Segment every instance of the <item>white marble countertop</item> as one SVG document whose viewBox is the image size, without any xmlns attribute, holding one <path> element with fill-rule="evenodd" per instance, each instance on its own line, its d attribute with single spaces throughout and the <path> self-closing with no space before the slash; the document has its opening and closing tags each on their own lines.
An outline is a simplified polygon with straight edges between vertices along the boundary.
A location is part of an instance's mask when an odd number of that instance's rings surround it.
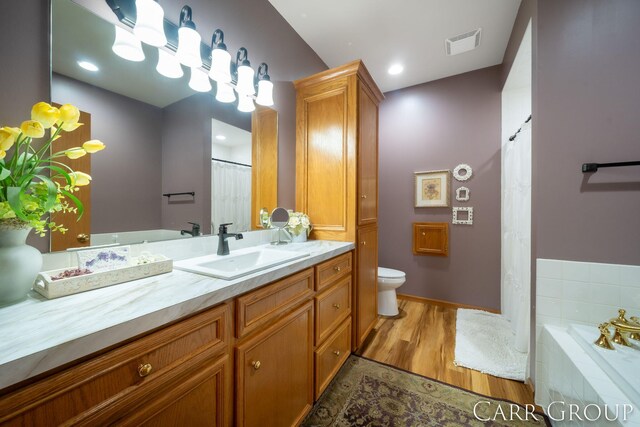
<svg viewBox="0 0 640 427">
<path fill-rule="evenodd" d="M 354 244 L 347 242 L 311 241 L 285 246 L 285 250 L 309 252 L 310 256 L 229 281 L 176 270 L 170 273 L 94 290 L 53 300 L 47 300 L 32 291 L 27 300 L 11 306 L 0 308 L 0 385 L 1 389 L 164 325 L 289 275 L 336 256 L 354 249 Z"/>
</svg>

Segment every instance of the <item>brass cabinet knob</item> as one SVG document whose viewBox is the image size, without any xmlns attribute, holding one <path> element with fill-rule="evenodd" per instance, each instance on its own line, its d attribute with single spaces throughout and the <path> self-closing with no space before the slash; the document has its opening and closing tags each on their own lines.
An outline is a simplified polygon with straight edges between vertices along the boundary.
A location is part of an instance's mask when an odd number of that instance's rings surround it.
<svg viewBox="0 0 640 427">
<path fill-rule="evenodd" d="M 254 369 L 256 370 L 260 369 L 261 365 L 261 362 L 259 361 L 253 361 L 251 364 Z"/>
<path fill-rule="evenodd" d="M 363 199 L 367 199 L 367 195 L 362 195 L 361 198 Z"/>
<path fill-rule="evenodd" d="M 362 241 L 361 243 L 362 245 L 366 245 L 366 241 Z"/>
<path fill-rule="evenodd" d="M 422 232 L 422 236 L 426 236 L 426 233 L 424 232 Z"/>
<path fill-rule="evenodd" d="M 337 357 L 340 356 L 341 352 L 339 350 L 335 350 L 334 352 L 333 350 L 333 354 Z"/>
<path fill-rule="evenodd" d="M 143 378 L 147 376 L 152 372 L 153 368 L 151 364 L 149 363 L 143 363 L 145 364 L 140 364 L 138 367 L 138 372 L 139 376 Z"/>
<path fill-rule="evenodd" d="M 76 236 L 78 242 L 81 243 L 85 243 L 89 242 L 89 235 L 85 234 L 86 233 L 81 233 Z"/>
<path fill-rule="evenodd" d="M 340 309 L 341 305 L 340 307 L 340 304 L 335 303 L 334 305 L 333 303 L 333 307 L 336 309 Z"/>
<path fill-rule="evenodd" d="M 335 268 L 334 266 L 334 270 L 337 272 L 340 272 L 341 271 L 341 267 L 340 266 L 336 266 Z"/>
</svg>

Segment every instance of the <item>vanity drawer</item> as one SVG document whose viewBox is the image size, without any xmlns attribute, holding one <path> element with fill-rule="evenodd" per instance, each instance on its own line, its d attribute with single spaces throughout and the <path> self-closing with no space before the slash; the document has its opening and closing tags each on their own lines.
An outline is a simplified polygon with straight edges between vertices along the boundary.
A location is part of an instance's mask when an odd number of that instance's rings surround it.
<svg viewBox="0 0 640 427">
<path fill-rule="evenodd" d="M 313 269 L 310 268 L 237 298 L 236 303 L 236 337 L 241 338 L 262 327 L 272 322 L 280 315 L 306 299 L 310 299 L 313 295 L 314 282 Z"/>
<path fill-rule="evenodd" d="M 328 286 L 340 278 L 351 273 L 352 269 L 352 253 L 350 252 L 325 262 L 316 266 L 316 290 L 320 291 Z"/>
<path fill-rule="evenodd" d="M 326 342 L 315 351 L 315 399 L 318 399 L 350 354 L 351 344 L 351 318 L 348 318 L 344 323 L 339 326 Z"/>
<path fill-rule="evenodd" d="M 163 383 L 181 372 L 187 361 L 211 359 L 228 351 L 229 335 L 230 305 L 224 304 L 141 338 L 7 395 L 0 398 L 0 424 L 15 425 L 59 425 L 68 422 L 76 423 L 99 416 L 103 408 L 119 406 L 124 402 L 146 395 L 154 390 L 154 384 Z"/>
<path fill-rule="evenodd" d="M 334 285 L 315 297 L 315 311 L 316 315 L 315 330 L 315 342 L 317 346 L 330 335 L 334 328 L 350 315 L 351 311 L 351 277 L 350 275 L 340 280 Z"/>
</svg>

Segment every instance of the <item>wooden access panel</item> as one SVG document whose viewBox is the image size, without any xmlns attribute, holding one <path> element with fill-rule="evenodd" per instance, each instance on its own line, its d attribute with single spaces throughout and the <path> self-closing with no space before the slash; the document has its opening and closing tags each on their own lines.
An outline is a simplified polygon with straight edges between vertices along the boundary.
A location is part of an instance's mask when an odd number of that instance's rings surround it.
<svg viewBox="0 0 640 427">
<path fill-rule="evenodd" d="M 90 246 L 91 224 L 91 185 L 81 187 L 74 194 L 82 203 L 85 211 L 79 220 L 76 213 L 65 213 L 55 212 L 50 215 L 51 221 L 57 224 L 63 224 L 68 231 L 63 234 L 58 232 L 52 233 L 50 239 L 51 251 L 61 251 L 71 248 Z M 84 112 L 80 112 L 80 122 L 84 125 L 72 132 L 61 132 L 61 136 L 53 145 L 56 152 L 76 147 L 82 147 L 83 143 L 91 139 L 91 114 Z M 69 166 L 72 170 L 86 173 L 91 175 L 91 154 L 73 160 L 65 157 L 56 160 Z M 63 179 L 55 179 L 62 185 L 67 184 Z"/>
<path fill-rule="evenodd" d="M 425 255 L 448 256 L 448 223 L 413 223 L 413 253 L 416 255 Z"/>
<path fill-rule="evenodd" d="M 252 192 L 251 215 L 251 229 L 260 229 L 259 211 L 265 207 L 269 213 L 277 206 L 278 168 L 278 118 L 277 111 L 267 107 L 258 106 L 252 116 Z"/>
</svg>

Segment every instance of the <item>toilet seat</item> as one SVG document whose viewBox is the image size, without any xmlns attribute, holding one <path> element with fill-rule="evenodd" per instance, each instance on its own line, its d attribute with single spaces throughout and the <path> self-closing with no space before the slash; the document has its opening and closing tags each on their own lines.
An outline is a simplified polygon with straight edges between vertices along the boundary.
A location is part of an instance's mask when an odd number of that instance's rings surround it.
<svg viewBox="0 0 640 427">
<path fill-rule="evenodd" d="M 378 267 L 378 278 L 389 279 L 403 279 L 406 277 L 405 273 L 401 271 L 383 267 Z"/>
</svg>

